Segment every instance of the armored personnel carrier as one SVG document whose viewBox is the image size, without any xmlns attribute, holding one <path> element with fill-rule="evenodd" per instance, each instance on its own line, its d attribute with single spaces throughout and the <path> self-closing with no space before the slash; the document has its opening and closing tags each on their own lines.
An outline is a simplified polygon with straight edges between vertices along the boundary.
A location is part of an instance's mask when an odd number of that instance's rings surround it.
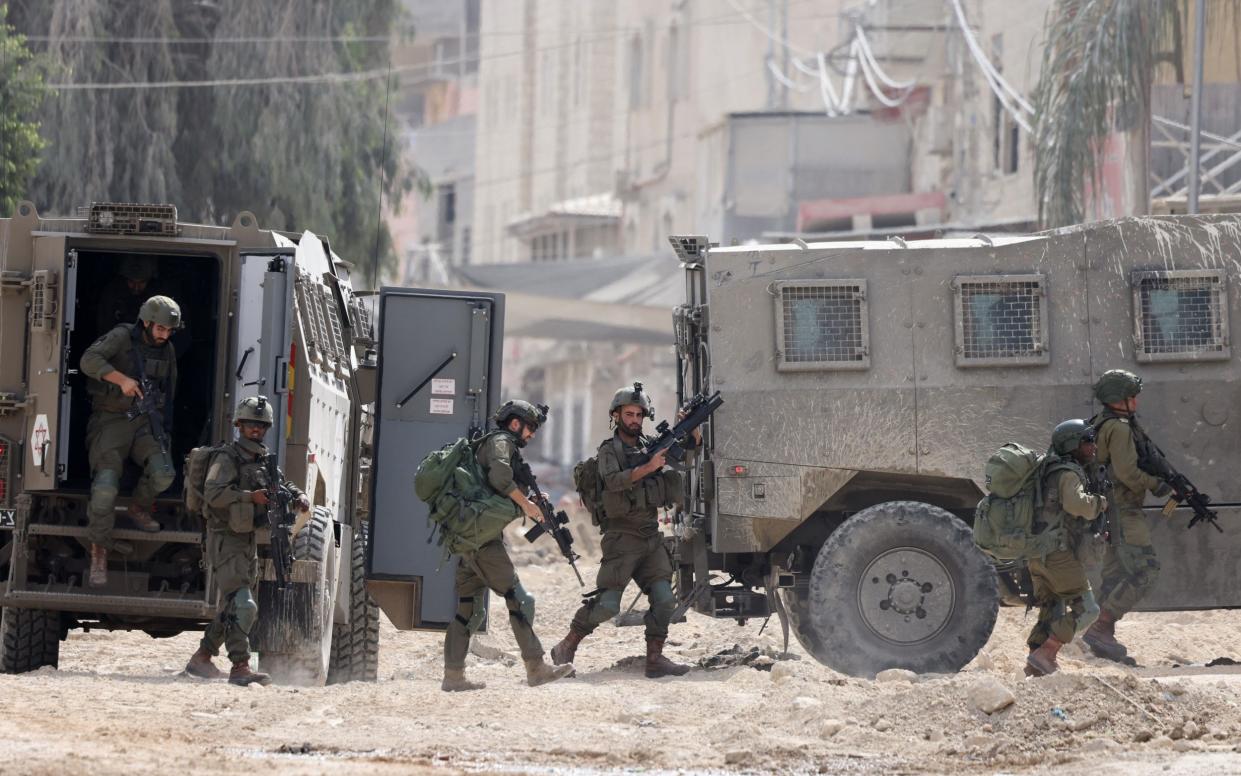
<svg viewBox="0 0 1241 776">
<path fill-rule="evenodd" d="M 275 592 L 268 531 L 259 530 L 261 620 L 256 627 L 261 665 L 279 680 L 314 684 L 376 678 L 379 611 L 365 587 L 367 457 L 361 454 L 369 437 L 368 388 L 375 369 L 370 311 L 352 291 L 348 266 L 314 233 L 287 234 L 261 229 L 252 214 L 243 211 L 228 227 L 182 224 L 168 205 L 94 204 L 77 218 L 43 218 L 31 202 L 21 202 L 12 218 L 0 218 L 0 572 L 0 669 L 15 674 L 57 664 L 60 643 L 72 629 L 138 629 L 158 638 L 204 628 L 217 609 L 218 595 L 203 557 L 203 521 L 182 507 L 182 461 L 191 448 L 232 439 L 232 412 L 240 397 L 263 393 L 272 399 L 277 417 L 266 441 L 289 478 L 301 486 L 313 502 L 313 513 L 294 527 L 291 588 Z M 90 409 L 77 361 L 100 334 L 100 289 L 116 279 L 123 262 L 137 258 L 153 270 L 148 293 L 166 293 L 180 303 L 186 327 L 174 337 L 179 375 L 169 432 L 179 478 L 156 502 L 159 533 L 140 533 L 119 516 L 116 536 L 136 545 L 132 556 L 112 563 L 106 588 L 86 587 L 85 512 L 91 477 L 84 440 Z M 123 478 L 117 511 L 126 509 L 135 471 Z"/>
<path fill-rule="evenodd" d="M 703 453 L 686 479 L 686 509 L 674 519 L 679 594 L 703 614 L 740 620 L 777 614 L 810 654 L 839 671 L 866 676 L 891 666 L 931 672 L 957 670 L 972 659 L 992 632 L 1000 600 L 1017 594 L 1010 569 L 995 569 L 973 544 L 970 529 L 988 455 L 1008 440 L 1045 450 L 1055 423 L 1096 413 L 1090 386 L 1107 368 L 1129 368 L 1145 380 L 1138 415 L 1174 466 L 1214 499 L 1224 534 L 1205 524 L 1188 531 L 1189 509 L 1161 518 L 1159 504 L 1148 505 L 1163 568 L 1157 588 L 1143 603 L 1150 610 L 1241 606 L 1241 591 L 1235 583 L 1241 558 L 1241 482 L 1235 474 L 1240 414 L 1229 308 L 1241 304 L 1241 217 L 1139 217 L 1025 236 L 715 247 L 700 235 L 671 238 L 685 271 L 687 301 L 674 315 L 681 398 L 717 390 L 727 399 L 710 424 Z"/>
</svg>

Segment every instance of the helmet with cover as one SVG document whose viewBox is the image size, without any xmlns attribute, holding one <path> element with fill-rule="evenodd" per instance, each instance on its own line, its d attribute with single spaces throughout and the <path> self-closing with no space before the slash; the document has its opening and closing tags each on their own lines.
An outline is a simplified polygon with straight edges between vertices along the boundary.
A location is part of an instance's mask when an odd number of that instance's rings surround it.
<svg viewBox="0 0 1241 776">
<path fill-rule="evenodd" d="M 272 425 L 274 421 L 273 409 L 267 397 L 260 395 L 243 399 L 237 406 L 235 414 L 235 423 L 254 422 Z"/>
<path fill-rule="evenodd" d="M 496 412 L 493 417 L 498 427 L 504 428 L 512 418 L 517 418 L 529 427 L 536 428 L 546 422 L 549 409 L 547 405 L 538 405 L 518 399 L 505 402 Z"/>
<path fill-rule="evenodd" d="M 1128 398 L 1136 396 L 1142 391 L 1142 381 L 1140 377 L 1130 371 L 1119 369 L 1113 369 L 1103 373 L 1093 387 L 1096 398 L 1103 404 L 1109 404 L 1121 402 Z"/>
<path fill-rule="evenodd" d="M 635 405 L 641 408 L 644 412 L 646 417 L 653 419 L 655 415 L 653 405 L 641 382 L 635 382 L 630 386 L 624 387 L 616 391 L 609 406 L 609 416 L 624 406 Z"/>
<path fill-rule="evenodd" d="M 144 302 L 139 311 L 139 319 L 145 322 L 164 326 L 174 329 L 179 329 L 182 325 L 181 309 L 176 301 L 169 297 L 161 295 L 157 295 L 149 298 Z"/>
</svg>

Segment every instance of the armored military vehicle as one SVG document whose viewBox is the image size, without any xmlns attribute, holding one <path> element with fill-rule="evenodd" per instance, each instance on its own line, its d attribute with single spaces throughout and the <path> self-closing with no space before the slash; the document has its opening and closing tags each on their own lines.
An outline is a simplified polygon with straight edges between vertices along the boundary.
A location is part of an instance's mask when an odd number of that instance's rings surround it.
<svg viewBox="0 0 1241 776">
<path fill-rule="evenodd" d="M 991 634 L 1001 597 L 1013 594 L 1011 570 L 995 569 L 972 543 L 970 527 L 988 455 L 1008 440 L 1043 450 L 1057 421 L 1095 414 L 1090 385 L 1107 368 L 1132 369 L 1145 379 L 1138 415 L 1172 463 L 1214 499 L 1224 534 L 1205 524 L 1186 531 L 1191 512 L 1183 507 L 1165 519 L 1149 506 L 1163 568 L 1157 588 L 1143 603 L 1148 610 L 1241 606 L 1236 580 L 1241 559 L 1241 480 L 1236 475 L 1238 402 L 1229 307 L 1241 303 L 1241 217 L 1140 217 L 1024 236 L 716 247 L 698 235 L 671 239 L 685 270 L 687 302 L 674 315 L 681 398 L 718 389 L 727 400 L 710 425 L 703 454 L 687 478 L 687 509 L 674 520 L 680 594 L 705 615 L 741 619 L 778 614 L 809 653 L 835 669 L 861 676 L 894 666 L 920 671 L 955 671 L 970 661 Z"/>
<path fill-rule="evenodd" d="M 369 436 L 368 393 L 375 369 L 370 310 L 351 288 L 348 265 L 332 253 L 326 241 L 309 232 L 297 235 L 260 229 L 253 215 L 243 211 L 228 227 L 181 224 L 173 207 L 164 205 L 94 204 L 79 218 L 42 218 L 30 202 L 22 202 L 11 219 L 0 219 L 0 573 L 0 669 L 19 673 L 57 664 L 59 644 L 71 629 L 130 629 L 161 637 L 204 628 L 217 609 L 218 595 L 203 557 L 203 520 L 185 512 L 182 501 L 182 460 L 193 447 L 232 439 L 232 413 L 240 397 L 262 393 L 272 398 L 277 418 L 266 440 L 289 478 L 301 486 L 314 504 L 312 514 L 295 525 L 290 588 L 275 591 L 268 531 L 259 530 L 261 620 L 256 627 L 261 665 L 279 680 L 314 684 L 376 678 L 379 611 L 364 587 L 367 457 L 350 452 L 364 449 Z M 99 334 L 99 292 L 134 256 L 147 263 L 155 274 L 145 293 L 164 293 L 180 301 L 185 328 L 173 338 L 180 370 L 169 436 L 179 478 L 156 502 L 157 534 L 136 531 L 119 515 L 116 536 L 136 545 L 132 556 L 112 563 L 106 588 L 86 587 L 85 512 L 91 477 L 84 440 L 90 409 L 77 361 Z M 117 511 L 125 509 L 136 470 L 123 478 Z"/>
</svg>

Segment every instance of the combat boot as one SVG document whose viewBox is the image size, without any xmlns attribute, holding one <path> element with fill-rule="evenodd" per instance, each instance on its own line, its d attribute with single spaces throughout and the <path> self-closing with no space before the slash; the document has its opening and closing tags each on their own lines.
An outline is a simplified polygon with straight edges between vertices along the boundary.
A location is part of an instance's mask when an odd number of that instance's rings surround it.
<svg viewBox="0 0 1241 776">
<path fill-rule="evenodd" d="M 90 544 L 90 564 L 88 578 L 88 583 L 90 587 L 104 587 L 107 583 L 107 548 L 102 545 L 96 544 Z"/>
<path fill-rule="evenodd" d="M 136 526 L 141 531 L 152 533 L 159 532 L 162 528 L 161 524 L 153 518 L 151 511 L 139 506 L 135 504 L 131 504 L 128 508 L 127 514 L 130 519 Z"/>
<path fill-rule="evenodd" d="M 574 628 L 570 628 L 568 634 L 558 643 L 552 648 L 550 655 L 553 663 L 559 665 L 570 663 L 574 660 L 577 647 L 586 636 L 587 634 L 580 632 Z"/>
<path fill-rule="evenodd" d="M 568 676 L 572 676 L 576 672 L 571 662 L 563 665 L 550 665 L 541 657 L 524 661 L 525 665 L 528 685 L 532 687 L 552 682 Z"/>
<path fill-rule="evenodd" d="M 449 692 L 457 692 L 483 689 L 486 685 L 482 682 L 473 682 L 465 678 L 464 669 L 453 669 L 445 667 L 444 676 L 441 686 L 442 691 Z"/>
<path fill-rule="evenodd" d="M 645 677 L 650 678 L 658 678 L 666 676 L 680 676 L 689 672 L 692 666 L 676 663 L 663 656 L 664 639 L 652 638 L 647 637 L 647 651 L 645 667 Z"/>
<path fill-rule="evenodd" d="M 1059 667 L 1055 657 L 1064 643 L 1053 635 L 1049 635 L 1045 641 L 1037 648 L 1029 653 L 1026 666 L 1028 675 L 1037 676 L 1045 676 L 1056 672 Z"/>
<path fill-rule="evenodd" d="M 1118 662 L 1126 662 L 1127 648 L 1115 639 L 1115 624 L 1118 619 L 1106 610 L 1102 610 L 1097 619 L 1083 635 L 1082 639 L 1096 656 Z"/>
<path fill-rule="evenodd" d="M 228 679 L 229 684 L 241 686 L 248 686 L 256 683 L 267 687 L 271 682 L 270 675 L 250 670 L 249 659 L 233 663 Z"/>
<path fill-rule="evenodd" d="M 222 679 L 227 675 L 214 665 L 211 654 L 201 647 L 192 655 L 185 668 L 185 672 L 192 676 L 205 679 Z"/>
</svg>

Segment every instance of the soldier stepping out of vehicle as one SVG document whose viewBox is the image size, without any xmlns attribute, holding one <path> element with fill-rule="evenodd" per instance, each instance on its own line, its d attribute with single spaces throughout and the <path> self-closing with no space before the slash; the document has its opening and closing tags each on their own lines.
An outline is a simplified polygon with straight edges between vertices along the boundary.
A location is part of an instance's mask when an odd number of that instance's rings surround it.
<svg viewBox="0 0 1241 776">
<path fill-rule="evenodd" d="M 1105 495 L 1091 493 L 1092 485 L 1085 468 L 1094 462 L 1096 450 L 1094 429 L 1083 419 L 1066 420 L 1056 426 L 1051 436 L 1051 449 L 1041 467 L 1041 510 L 1035 522 L 1040 532 L 1058 532 L 1061 537 L 1058 548 L 1044 556 L 1030 559 L 1028 563 L 1035 599 L 1039 606 L 1038 620 L 1028 636 L 1027 674 L 1038 676 L 1054 673 L 1058 668 L 1056 656 L 1061 647 L 1093 623 L 1099 612 L 1086 572 L 1084 553 L 1089 552 L 1089 525 L 1108 509 Z"/>
<path fill-rule="evenodd" d="M 87 390 L 93 404 L 86 435 L 92 479 L 88 508 L 90 556 L 89 585 L 99 588 L 107 584 L 107 552 L 132 553 L 132 544 L 112 538 L 115 521 L 114 509 L 126 457 L 143 467 L 143 474 L 134 488 L 128 515 L 141 531 L 158 532 L 161 526 L 152 516 L 156 496 L 170 486 L 176 474 L 166 442 L 177 375 L 175 355 L 168 338 L 182 325 L 180 308 L 173 299 L 154 295 L 141 306 L 137 322 L 118 325 L 105 333 L 86 350 L 80 360 L 80 370 L 88 377 Z"/>
<path fill-rule="evenodd" d="M 269 500 L 265 468 L 268 451 L 262 441 L 273 422 L 273 409 L 265 396 L 243 399 L 236 408 L 234 424 L 239 430 L 238 438 L 230 444 L 213 449 L 202 485 L 203 516 L 208 529 L 206 553 L 215 583 L 223 603 L 185 669 L 188 674 L 209 679 L 223 678 L 224 674 L 211 661 L 225 644 L 232 667 L 227 680 L 234 685 L 270 684 L 270 676 L 250 670 L 249 664 L 251 651 L 249 635 L 258 616 L 256 593 L 258 566 L 255 525 L 266 523 L 266 511 Z M 301 512 L 308 512 L 310 504 L 305 494 L 286 480 L 281 485 L 292 494 L 294 507 Z"/>
<path fill-rule="evenodd" d="M 455 618 L 448 626 L 444 646 L 443 691 L 464 691 L 484 688 L 484 683 L 468 681 L 463 674 L 471 636 L 483 623 L 485 616 L 485 591 L 489 589 L 503 598 L 509 613 L 509 621 L 523 659 L 529 685 L 535 687 L 573 674 L 573 666 L 552 666 L 544 660 L 545 651 L 533 629 L 536 599 L 523 588 L 505 547 L 500 528 L 523 514 L 535 521 L 543 520 L 542 511 L 515 485 L 513 471 L 521 465 L 520 452 L 546 420 L 546 409 L 521 400 L 512 400 L 501 406 L 494 416 L 497 429 L 474 443 L 474 455 L 485 481 L 484 488 L 500 497 L 462 506 L 461 511 L 473 514 L 501 512 L 497 519 L 488 521 L 484 541 L 477 547 L 465 544 L 466 536 L 447 536 L 445 540 L 449 550 L 461 557 L 454 580 L 458 603 Z M 463 526 L 462 522 L 449 520 L 440 529 L 452 534 L 452 525 Z M 443 497 L 450 501 L 455 497 L 450 494 Z"/>
<path fill-rule="evenodd" d="M 623 591 L 631 579 L 648 598 L 649 608 L 644 620 L 647 649 L 644 675 L 651 678 L 686 674 L 691 667 L 673 662 L 662 654 L 676 600 L 671 584 L 674 569 L 658 525 L 659 508 L 673 506 L 680 497 L 680 473 L 665 470 L 665 455 L 662 451 L 644 462 L 643 448 L 648 441 L 642 435 L 643 420 L 654 417 L 654 408 L 639 382 L 615 392 L 608 411 L 615 429 L 613 435 L 599 446 L 597 456 L 600 526 L 603 530 L 601 563 L 597 578 L 597 590 L 588 597 L 573 618 L 568 634 L 552 649 L 552 661 L 558 664 L 573 661 L 579 643 L 599 626 L 619 613 Z M 694 448 L 701 444 L 701 430 L 695 429 L 691 439 Z"/>
<path fill-rule="evenodd" d="M 144 300 L 159 293 L 151 287 L 156 274 L 153 260 L 145 256 L 131 255 L 121 259 L 116 276 L 107 282 L 99 294 L 97 305 L 97 331 L 105 332 L 120 324 L 127 325 L 136 319 L 139 308 Z"/>
<path fill-rule="evenodd" d="M 1127 648 L 1115 638 L 1115 623 L 1136 606 L 1155 584 L 1160 568 L 1147 520 L 1142 510 L 1146 492 L 1150 491 L 1158 498 L 1172 493 L 1169 485 L 1139 467 L 1139 447 L 1148 444 L 1145 435 L 1134 422 L 1142 382 L 1138 376 L 1125 370 L 1109 370 L 1103 374 L 1094 386 L 1094 394 L 1105 408 L 1090 421 L 1097 434 L 1099 463 L 1108 466 L 1114 487 L 1109 516 L 1110 533 L 1103 564 L 1099 617 L 1082 638 L 1097 656 L 1127 663 Z"/>
</svg>

